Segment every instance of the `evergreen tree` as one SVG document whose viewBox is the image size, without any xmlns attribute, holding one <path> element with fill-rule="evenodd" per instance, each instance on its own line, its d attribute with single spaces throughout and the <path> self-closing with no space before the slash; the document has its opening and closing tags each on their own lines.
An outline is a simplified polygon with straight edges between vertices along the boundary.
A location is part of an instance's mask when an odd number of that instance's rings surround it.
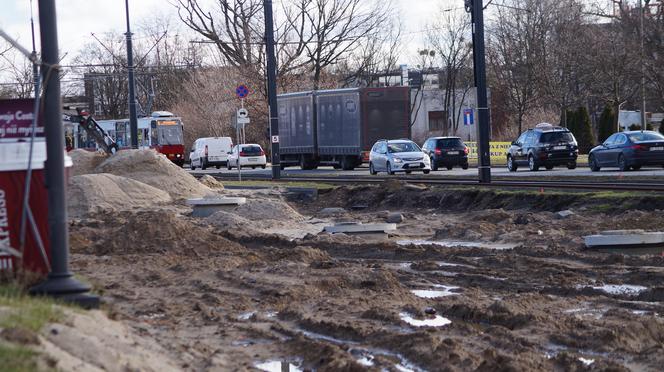
<svg viewBox="0 0 664 372">
<path fill-rule="evenodd" d="M 570 129 L 574 135 L 577 140 L 579 148 L 580 153 L 587 154 L 594 145 L 594 139 L 590 117 L 586 107 L 581 106 L 583 107 L 579 107 L 574 116 L 575 116 L 574 127 Z"/>
<path fill-rule="evenodd" d="M 603 143 L 609 136 L 615 132 L 614 124 L 615 116 L 612 105 L 607 104 L 604 109 L 601 115 L 599 120 L 598 137 L 598 142 Z"/>
<path fill-rule="evenodd" d="M 577 123 L 576 112 L 572 110 L 567 110 L 565 127 L 567 128 L 574 133 L 576 132 L 577 127 Z"/>
</svg>

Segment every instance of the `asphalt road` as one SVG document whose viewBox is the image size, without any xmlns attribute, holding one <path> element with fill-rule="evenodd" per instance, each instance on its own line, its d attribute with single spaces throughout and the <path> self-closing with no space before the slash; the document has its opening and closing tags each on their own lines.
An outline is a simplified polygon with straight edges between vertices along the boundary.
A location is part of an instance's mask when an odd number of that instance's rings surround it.
<svg viewBox="0 0 664 372">
<path fill-rule="evenodd" d="M 645 167 L 638 171 L 621 172 L 614 168 L 603 169 L 598 172 L 591 172 L 588 167 L 582 167 L 572 170 L 562 167 L 534 172 L 530 172 L 527 168 L 522 168 L 515 172 L 509 172 L 505 166 L 492 167 L 492 177 L 516 177 L 520 178 L 529 177 L 544 177 L 563 178 L 568 177 L 572 178 L 581 177 L 607 177 L 619 179 L 626 178 L 664 178 L 664 170 L 660 167 Z M 315 170 L 302 170 L 296 167 L 289 167 L 282 171 L 282 176 L 307 176 L 322 177 L 365 176 L 369 175 L 368 167 L 358 168 L 352 171 L 335 170 L 331 167 L 320 167 Z M 426 175 L 431 177 L 468 178 L 477 177 L 478 173 L 477 167 L 464 170 L 455 167 L 453 170 L 440 170 Z M 213 169 L 189 171 L 194 174 L 215 174 L 219 173 L 237 176 L 238 170 L 234 169 L 230 171 L 224 168 L 218 169 Z M 242 169 L 242 175 L 262 175 L 267 176 L 271 175 L 271 169 L 269 165 L 266 169 Z M 385 172 L 378 174 L 385 176 Z"/>
</svg>

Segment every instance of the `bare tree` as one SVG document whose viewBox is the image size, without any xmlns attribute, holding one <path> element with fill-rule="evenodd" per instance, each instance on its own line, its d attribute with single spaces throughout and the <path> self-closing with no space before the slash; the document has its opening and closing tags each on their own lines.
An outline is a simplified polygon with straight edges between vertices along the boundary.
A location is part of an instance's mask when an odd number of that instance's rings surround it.
<svg viewBox="0 0 664 372">
<path fill-rule="evenodd" d="M 472 77 L 470 62 L 472 47 L 470 43 L 470 19 L 466 12 L 442 11 L 438 23 L 431 25 L 427 37 L 428 42 L 436 51 L 440 59 L 442 71 L 440 80 L 443 91 L 443 106 L 446 111 L 446 119 L 443 128 L 443 135 L 447 136 L 451 133 L 455 135 L 458 129 L 463 103 L 474 84 Z"/>
<path fill-rule="evenodd" d="M 502 86 L 507 93 L 508 103 L 517 123 L 520 132 L 522 131 L 524 115 L 534 106 L 539 99 L 536 82 L 538 72 L 538 63 L 543 53 L 548 24 L 546 19 L 548 15 L 543 13 L 540 1 L 536 0 L 515 0 L 510 3 L 511 7 L 497 7 L 497 19 L 489 26 L 489 46 L 487 50 L 488 63 L 494 85 Z"/>
</svg>

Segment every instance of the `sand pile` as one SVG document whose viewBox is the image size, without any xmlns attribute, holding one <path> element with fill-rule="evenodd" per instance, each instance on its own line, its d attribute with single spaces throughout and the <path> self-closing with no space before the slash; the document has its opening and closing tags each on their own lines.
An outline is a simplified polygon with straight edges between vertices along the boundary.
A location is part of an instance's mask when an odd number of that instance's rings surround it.
<svg viewBox="0 0 664 372">
<path fill-rule="evenodd" d="M 104 173 L 100 174 L 88 174 L 71 177 L 69 187 L 67 188 L 68 210 L 70 217 L 81 217 L 95 213 L 121 211 L 166 204 L 173 201 L 167 192 L 129 178 Z"/>
<path fill-rule="evenodd" d="M 276 220 L 284 222 L 294 221 L 299 222 L 304 220 L 304 217 L 285 202 L 279 199 L 256 198 L 258 199 L 248 199 L 246 204 L 241 205 L 234 209 L 233 213 L 245 218 L 253 220 Z"/>
<path fill-rule="evenodd" d="M 96 173 L 109 173 L 130 178 L 168 192 L 173 199 L 180 199 L 194 197 L 201 197 L 213 192 L 209 187 L 199 182 L 184 170 L 171 162 L 164 155 L 160 154 L 153 150 L 125 150 L 117 153 L 106 160 L 96 168 Z"/>
<path fill-rule="evenodd" d="M 209 175 L 203 175 L 199 180 L 199 182 L 213 189 L 224 189 L 224 188 L 223 184 L 213 177 Z"/>
<path fill-rule="evenodd" d="M 68 155 L 72 158 L 73 166 L 71 169 L 71 176 L 78 176 L 78 175 L 95 173 L 95 168 L 99 166 L 107 157 L 107 155 L 103 153 L 99 152 L 89 151 L 81 149 L 76 149 L 69 152 Z"/>
</svg>

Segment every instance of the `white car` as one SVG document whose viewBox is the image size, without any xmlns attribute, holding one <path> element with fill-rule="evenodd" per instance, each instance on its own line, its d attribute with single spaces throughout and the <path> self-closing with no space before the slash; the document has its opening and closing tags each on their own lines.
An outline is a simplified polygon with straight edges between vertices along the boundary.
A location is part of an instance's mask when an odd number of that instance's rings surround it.
<svg viewBox="0 0 664 372">
<path fill-rule="evenodd" d="M 430 173 L 431 169 L 430 158 L 420 148 L 417 144 L 409 140 L 379 140 L 374 145 L 370 153 L 370 174 L 376 175 L 380 170 L 392 175 L 396 172 L 404 172 L 409 174 L 413 171 L 421 171 L 425 174 Z"/>
<path fill-rule="evenodd" d="M 240 166 L 242 168 L 250 167 L 254 169 L 257 167 L 266 168 L 266 157 L 264 152 L 260 145 L 256 144 L 243 144 L 234 146 L 230 153 L 228 155 L 227 170 Z"/>
<path fill-rule="evenodd" d="M 231 137 L 208 137 L 197 139 L 192 146 L 189 158 L 190 158 L 190 169 L 195 170 L 197 166 L 204 170 L 208 167 L 214 166 L 218 169 L 223 165 L 227 165 L 228 154 L 231 150 L 233 143 Z"/>
</svg>

